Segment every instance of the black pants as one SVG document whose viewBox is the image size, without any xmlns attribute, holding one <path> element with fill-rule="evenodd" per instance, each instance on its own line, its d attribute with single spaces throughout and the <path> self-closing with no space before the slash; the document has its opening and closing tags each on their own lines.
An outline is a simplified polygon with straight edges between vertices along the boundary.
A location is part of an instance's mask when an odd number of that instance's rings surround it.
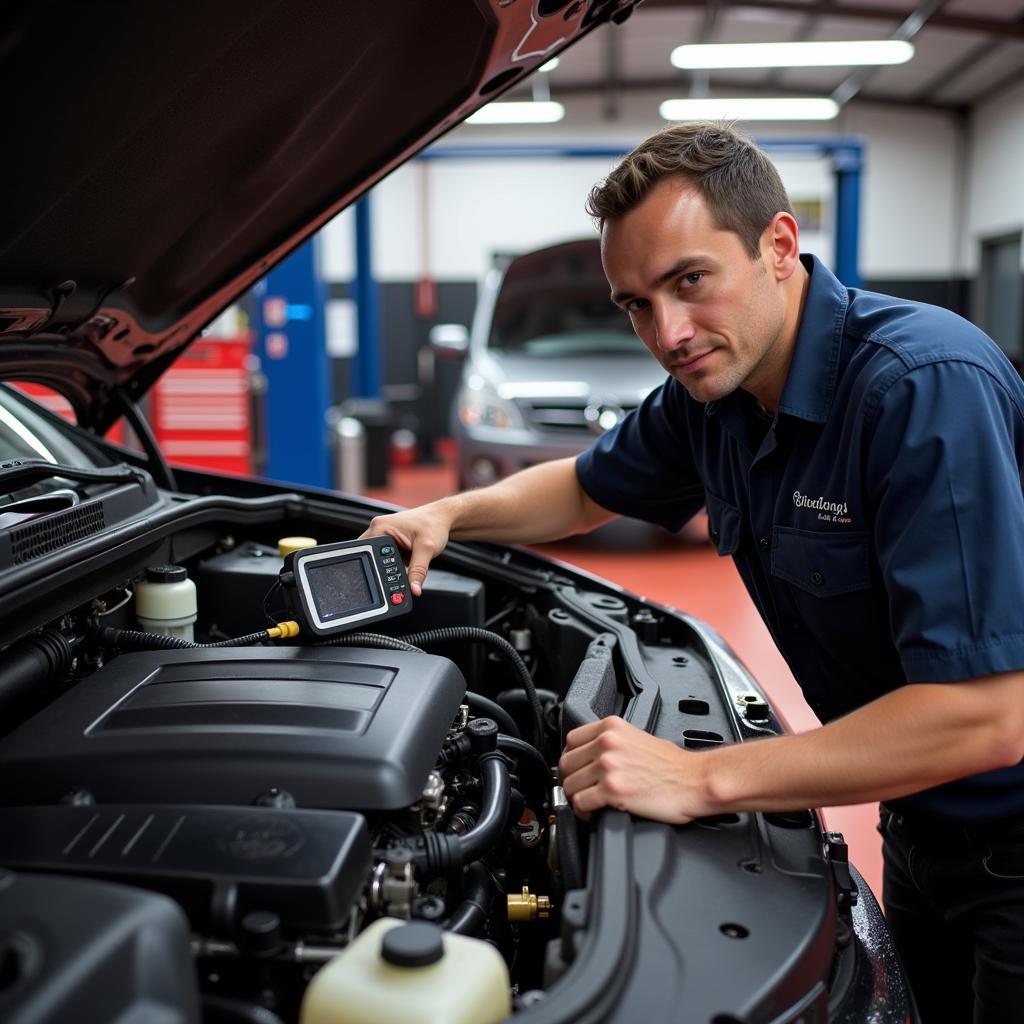
<svg viewBox="0 0 1024 1024">
<path fill-rule="evenodd" d="M 880 830 L 884 838 L 883 900 L 885 915 L 905 967 L 924 1024 L 1007 1024 L 1024 1020 L 1024 821 L 966 826 L 923 824 L 890 812 L 882 806 Z"/>
</svg>

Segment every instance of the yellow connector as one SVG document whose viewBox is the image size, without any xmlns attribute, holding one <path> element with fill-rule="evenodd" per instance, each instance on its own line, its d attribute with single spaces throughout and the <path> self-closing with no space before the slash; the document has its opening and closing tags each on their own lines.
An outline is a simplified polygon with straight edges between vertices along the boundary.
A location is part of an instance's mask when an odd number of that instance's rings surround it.
<svg viewBox="0 0 1024 1024">
<path fill-rule="evenodd" d="M 544 896 L 538 896 L 530 894 L 528 886 L 523 886 L 521 895 L 511 894 L 507 895 L 508 917 L 509 921 L 515 923 L 527 923 L 539 918 L 544 919 L 548 918 L 551 907 L 550 897 Z"/>
<path fill-rule="evenodd" d="M 269 639 L 288 638 L 297 636 L 300 632 L 300 628 L 297 622 L 289 620 L 278 624 L 274 627 L 267 630 L 267 635 Z"/>
</svg>

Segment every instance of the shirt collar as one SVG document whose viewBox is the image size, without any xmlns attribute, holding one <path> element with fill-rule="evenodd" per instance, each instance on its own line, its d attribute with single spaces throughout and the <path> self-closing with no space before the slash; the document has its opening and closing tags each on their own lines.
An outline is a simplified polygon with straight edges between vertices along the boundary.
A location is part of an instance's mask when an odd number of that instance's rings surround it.
<svg viewBox="0 0 1024 1024">
<path fill-rule="evenodd" d="M 818 258 L 810 254 L 804 254 L 799 258 L 810 275 L 792 360 L 779 404 L 779 412 L 813 422 L 823 423 L 827 418 L 833 402 L 840 361 L 843 332 L 849 300 L 848 291 Z M 739 398 L 734 394 L 706 404 L 705 411 L 708 416 L 717 414 L 722 405 Z"/>
<path fill-rule="evenodd" d="M 842 339 L 849 300 L 848 291 L 818 258 L 808 254 L 800 257 L 810 277 L 792 360 L 779 404 L 779 411 L 820 424 L 827 419 L 833 402 L 841 354 Z"/>
</svg>

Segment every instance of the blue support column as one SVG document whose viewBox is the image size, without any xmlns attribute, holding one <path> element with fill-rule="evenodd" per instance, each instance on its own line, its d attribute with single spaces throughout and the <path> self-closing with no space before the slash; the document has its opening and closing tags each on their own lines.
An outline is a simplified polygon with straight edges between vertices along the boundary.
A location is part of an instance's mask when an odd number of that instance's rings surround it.
<svg viewBox="0 0 1024 1024">
<path fill-rule="evenodd" d="M 357 397 L 373 398 L 378 396 L 380 388 L 379 347 L 379 298 L 372 265 L 372 228 L 370 195 L 366 194 L 355 205 L 356 268 L 354 291 L 357 310 L 357 323 L 358 345 L 353 367 L 353 390 Z"/>
<path fill-rule="evenodd" d="M 331 397 L 330 370 L 326 349 L 325 318 L 326 289 L 319 272 L 319 242 L 315 236 L 271 271 L 256 288 L 257 302 L 256 327 L 258 352 L 267 384 L 265 403 L 267 460 L 266 475 L 273 479 L 323 487 L 331 486 L 326 414 Z"/>
<path fill-rule="evenodd" d="M 835 184 L 835 272 L 840 281 L 848 287 L 862 287 L 858 266 L 860 213 L 860 185 L 863 160 L 861 146 L 836 147 L 832 155 Z"/>
</svg>

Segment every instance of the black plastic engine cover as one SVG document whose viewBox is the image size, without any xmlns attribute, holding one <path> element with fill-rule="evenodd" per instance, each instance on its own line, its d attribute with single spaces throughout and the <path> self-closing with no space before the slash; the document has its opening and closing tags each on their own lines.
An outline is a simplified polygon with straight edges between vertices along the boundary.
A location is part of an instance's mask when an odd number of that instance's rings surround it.
<svg viewBox="0 0 1024 1024">
<path fill-rule="evenodd" d="M 4 966 L 0 989 L 0 1019 L 9 1024 L 108 1024 L 113 1021 L 158 1021 L 162 1024 L 199 1024 L 201 1017 L 187 922 L 180 909 L 165 897 L 118 885 L 78 879 L 0 872 L 0 957 Z"/>
<path fill-rule="evenodd" d="M 65 806 L 0 808 L 0 864 L 10 868 L 92 876 L 138 885 L 170 895 L 185 909 L 194 929 L 206 933 L 231 935 L 246 913 L 256 910 L 274 912 L 287 932 L 332 931 L 343 927 L 370 873 L 371 847 L 366 821 L 361 815 L 343 812 L 224 807 L 163 806 L 154 808 L 126 805 L 85 807 Z"/>
<path fill-rule="evenodd" d="M 402 809 L 417 801 L 466 690 L 462 675 L 449 660 L 432 655 L 359 648 L 298 647 L 247 649 L 186 649 L 122 655 L 0 741 L 0 802 L 7 804 L 53 804 L 70 790 L 86 789 L 99 803 L 249 804 L 276 787 L 289 792 L 300 807 L 382 811 Z"/>
</svg>

